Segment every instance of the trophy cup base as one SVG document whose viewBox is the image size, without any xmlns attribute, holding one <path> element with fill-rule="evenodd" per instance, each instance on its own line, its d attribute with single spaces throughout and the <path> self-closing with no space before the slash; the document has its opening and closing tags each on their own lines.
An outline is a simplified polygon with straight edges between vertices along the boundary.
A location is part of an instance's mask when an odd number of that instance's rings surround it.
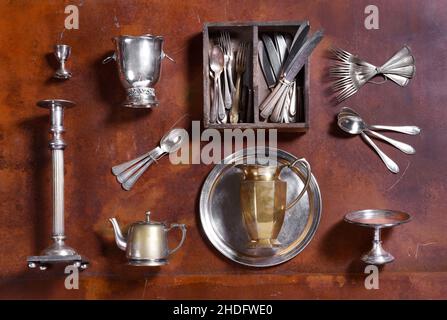
<svg viewBox="0 0 447 320">
<path fill-rule="evenodd" d="M 131 88 L 127 89 L 127 97 L 126 101 L 122 104 L 124 107 L 133 108 L 150 108 L 158 106 L 160 102 L 156 98 L 155 94 L 155 90 L 152 88 L 146 88 L 141 87 L 137 88 Z"/>
<path fill-rule="evenodd" d="M 255 240 L 250 240 L 250 241 L 247 246 L 249 249 L 268 248 L 275 248 L 281 246 L 281 243 L 276 239 L 259 239 Z"/>
<path fill-rule="evenodd" d="M 86 269 L 89 263 L 87 259 L 78 254 L 74 249 L 64 244 L 63 241 L 58 240 L 47 248 L 38 256 L 29 256 L 27 259 L 28 267 L 32 269 L 37 267 L 41 270 L 46 270 L 50 264 L 60 264 L 64 263 L 68 265 L 72 265 L 78 268 L 82 269 Z"/>
<path fill-rule="evenodd" d="M 128 260 L 130 261 L 126 264 L 133 266 L 160 266 L 168 264 L 168 260 L 166 259 L 135 259 L 133 260 Z"/>
<path fill-rule="evenodd" d="M 53 78 L 66 80 L 71 78 L 72 76 L 71 72 L 65 71 L 58 72 L 60 71 L 56 72 L 53 76 Z"/>
</svg>

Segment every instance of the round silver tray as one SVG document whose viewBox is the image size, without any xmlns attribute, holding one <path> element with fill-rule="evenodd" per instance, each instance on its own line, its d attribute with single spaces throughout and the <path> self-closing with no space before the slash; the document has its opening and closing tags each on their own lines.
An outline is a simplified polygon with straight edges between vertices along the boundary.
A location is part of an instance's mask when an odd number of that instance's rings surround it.
<svg viewBox="0 0 447 320">
<path fill-rule="evenodd" d="M 209 174 L 203 185 L 200 198 L 200 218 L 204 232 L 214 247 L 226 257 L 240 264 L 256 267 L 268 267 L 283 263 L 293 258 L 301 252 L 313 238 L 320 220 L 322 204 L 320 191 L 316 180 L 313 174 L 307 191 L 296 205 L 286 212 L 284 223 L 278 238 L 283 245 L 278 248 L 269 248 L 255 249 L 247 248 L 248 236 L 244 227 L 240 211 L 240 171 L 233 167 L 232 163 L 236 162 L 241 163 L 260 161 L 270 159 L 272 155 L 277 158 L 269 164 L 286 163 L 292 162 L 298 158 L 280 149 L 267 148 L 263 152 L 256 154 L 255 148 L 249 148 L 237 152 L 224 159 L 221 164 L 216 165 Z M 284 168 L 279 178 L 287 182 L 287 198 L 288 204 L 303 187 L 303 183 L 290 168 Z M 293 170 L 304 179 L 306 174 L 305 167 L 298 163 L 299 170 Z"/>
</svg>

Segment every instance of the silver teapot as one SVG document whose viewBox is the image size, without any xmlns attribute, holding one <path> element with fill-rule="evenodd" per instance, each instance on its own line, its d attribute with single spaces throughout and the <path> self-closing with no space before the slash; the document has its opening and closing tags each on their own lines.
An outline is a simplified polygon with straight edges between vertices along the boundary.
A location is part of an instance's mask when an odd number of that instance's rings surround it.
<svg viewBox="0 0 447 320">
<path fill-rule="evenodd" d="M 128 264 L 136 266 L 158 266 L 168 264 L 168 257 L 182 246 L 186 237 L 186 225 L 174 223 L 168 227 L 165 223 L 150 221 L 150 212 L 146 212 L 146 220 L 133 223 L 130 227 L 126 238 L 123 237 L 121 230 L 116 219 L 114 218 L 109 219 L 114 229 L 116 244 L 121 250 L 126 251 L 126 256 L 128 260 Z M 169 231 L 174 228 L 179 228 L 182 232 L 182 237 L 178 245 L 173 249 L 169 249 L 167 237 Z"/>
<path fill-rule="evenodd" d="M 173 61 L 173 59 L 166 55 L 163 51 L 163 36 L 143 35 L 141 36 L 120 36 L 112 38 L 116 47 L 115 53 L 103 60 L 103 64 L 113 60 L 117 61 L 120 79 L 127 92 L 127 98 L 122 106 L 134 108 L 150 108 L 159 104 L 155 94 L 155 90 L 153 87 L 159 80 L 161 69 L 161 62 L 165 57 Z"/>
</svg>

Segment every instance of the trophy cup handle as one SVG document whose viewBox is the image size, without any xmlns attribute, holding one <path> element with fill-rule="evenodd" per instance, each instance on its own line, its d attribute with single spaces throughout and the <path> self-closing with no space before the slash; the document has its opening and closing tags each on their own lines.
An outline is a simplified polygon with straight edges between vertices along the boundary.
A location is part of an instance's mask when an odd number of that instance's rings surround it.
<svg viewBox="0 0 447 320">
<path fill-rule="evenodd" d="M 104 59 L 103 58 L 102 64 L 105 64 L 111 62 L 112 60 L 116 61 L 116 53 L 114 52 L 113 54 L 109 56 Z"/>
<path fill-rule="evenodd" d="M 294 173 L 298 175 L 293 169 L 295 169 L 297 163 L 301 163 L 305 166 L 307 173 L 307 177 L 305 182 L 303 188 L 296 198 L 288 205 L 286 206 L 286 210 L 288 210 L 294 206 L 302 197 L 306 191 L 309 185 L 310 181 L 312 177 L 311 168 L 310 164 L 303 158 L 294 161 L 290 164 L 287 166 L 290 167 L 294 172 Z"/>
<path fill-rule="evenodd" d="M 161 53 L 161 59 L 164 60 L 162 59 L 166 58 L 171 61 L 175 63 L 175 60 L 168 55 L 163 51 Z"/>
</svg>

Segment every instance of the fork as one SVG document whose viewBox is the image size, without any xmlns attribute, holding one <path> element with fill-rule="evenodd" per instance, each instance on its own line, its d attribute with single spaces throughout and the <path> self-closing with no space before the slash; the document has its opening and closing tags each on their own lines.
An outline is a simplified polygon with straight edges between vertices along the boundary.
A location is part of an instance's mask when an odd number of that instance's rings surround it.
<svg viewBox="0 0 447 320">
<path fill-rule="evenodd" d="M 228 65 L 230 61 L 229 51 L 231 51 L 226 44 L 225 36 L 223 32 L 221 32 L 220 36 L 218 39 L 219 46 L 223 49 L 224 55 L 224 65 L 223 74 L 224 72 L 223 78 L 224 100 L 224 104 L 226 109 L 231 109 L 232 99 L 231 89 L 229 85 L 228 74 Z"/>
<path fill-rule="evenodd" d="M 230 123 L 234 124 L 238 123 L 239 119 L 240 92 L 241 88 L 241 75 L 245 72 L 247 55 L 248 43 L 241 43 L 238 50 L 236 55 L 235 66 L 237 76 L 236 81 L 236 87 L 235 85 L 236 90 L 234 96 L 233 94 L 233 99 L 230 114 Z"/>
<path fill-rule="evenodd" d="M 340 102 L 355 94 L 362 86 L 376 75 L 376 67 L 373 65 L 360 59 L 356 56 L 344 50 L 336 48 L 331 50 L 337 60 L 338 60 L 330 70 L 331 77 L 337 79 L 333 84 L 332 88 L 337 94 L 336 98 L 338 102 Z"/>
<path fill-rule="evenodd" d="M 234 94 L 235 89 L 235 85 L 234 85 L 232 68 L 234 59 L 234 53 L 232 47 L 231 40 L 230 36 L 228 32 L 224 32 L 222 33 L 223 37 L 224 55 L 226 55 L 228 60 L 226 64 L 227 73 L 229 86 L 231 95 L 232 95 Z"/>
</svg>

